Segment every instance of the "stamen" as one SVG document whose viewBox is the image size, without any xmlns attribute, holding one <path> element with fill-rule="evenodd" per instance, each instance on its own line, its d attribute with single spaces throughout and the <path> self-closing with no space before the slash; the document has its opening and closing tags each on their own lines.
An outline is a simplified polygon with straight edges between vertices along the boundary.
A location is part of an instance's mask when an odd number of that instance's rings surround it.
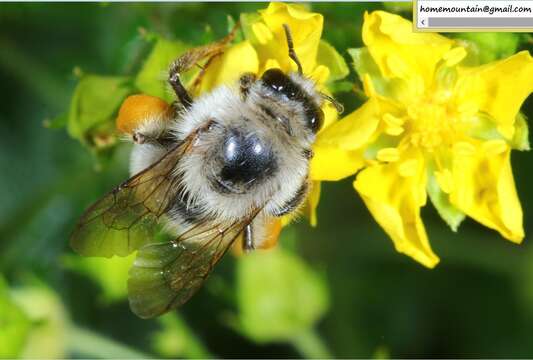
<svg viewBox="0 0 533 360">
<path fill-rule="evenodd" d="M 385 124 L 385 133 L 392 136 L 397 136 L 403 133 L 404 131 L 403 125 L 404 123 L 404 119 L 395 116 L 389 113 L 386 113 L 382 118 Z"/>
<path fill-rule="evenodd" d="M 387 126 L 385 129 L 385 133 L 392 136 L 397 136 L 401 135 L 404 131 L 404 128 L 400 126 Z"/>
<path fill-rule="evenodd" d="M 395 162 L 399 160 L 400 156 L 399 150 L 396 148 L 383 148 L 377 152 L 376 158 L 380 161 L 385 162 Z"/>
<path fill-rule="evenodd" d="M 464 47 L 455 47 L 447 52 L 443 55 L 443 59 L 448 67 L 451 67 L 456 65 L 460 62 L 466 57 L 467 53 L 467 52 Z"/>
<path fill-rule="evenodd" d="M 404 125 L 405 120 L 399 117 L 397 117 L 389 113 L 387 113 L 383 115 L 383 120 L 387 125 L 388 126 L 395 126 L 400 127 Z"/>
</svg>

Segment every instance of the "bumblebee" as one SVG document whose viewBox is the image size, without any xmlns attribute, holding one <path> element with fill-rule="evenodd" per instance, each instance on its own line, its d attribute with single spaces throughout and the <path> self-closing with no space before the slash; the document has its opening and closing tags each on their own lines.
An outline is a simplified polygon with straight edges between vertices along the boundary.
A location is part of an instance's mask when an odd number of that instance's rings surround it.
<svg viewBox="0 0 533 360">
<path fill-rule="evenodd" d="M 297 210 L 305 200 L 310 188 L 308 176 L 313 143 L 323 121 L 322 104 L 328 97 L 318 91 L 313 81 L 304 75 L 293 46 L 290 29 L 283 24 L 289 50 L 288 55 L 297 65 L 298 71 L 286 74 L 277 68 L 268 69 L 259 77 L 250 73 L 242 74 L 235 84 L 221 86 L 192 99 L 179 76 L 203 59 L 209 59 L 220 54 L 231 40 L 232 34 L 218 42 L 189 50 L 170 66 L 168 81 L 178 99 L 172 106 L 157 98 L 137 94 L 126 99 L 119 112 L 117 127 L 134 142 L 130 165 L 132 176 L 90 207 L 80 219 L 71 237 L 71 244 L 74 250 L 85 256 L 125 256 L 137 250 L 137 256 L 130 271 L 128 283 L 130 307 L 142 319 L 157 316 L 186 302 L 199 288 L 217 263 L 241 234 L 245 251 L 267 246 L 276 238 L 280 228 L 280 218 Z M 167 243 L 154 242 L 154 235 L 162 224 L 176 239 Z"/>
</svg>

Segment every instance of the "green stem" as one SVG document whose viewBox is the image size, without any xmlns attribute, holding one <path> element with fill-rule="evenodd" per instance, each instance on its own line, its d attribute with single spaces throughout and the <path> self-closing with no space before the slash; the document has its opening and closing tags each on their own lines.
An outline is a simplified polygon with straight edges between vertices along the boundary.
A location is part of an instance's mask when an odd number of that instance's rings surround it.
<svg viewBox="0 0 533 360">
<path fill-rule="evenodd" d="M 83 329 L 73 325 L 69 330 L 68 335 L 68 346 L 71 353 L 84 356 L 91 358 L 144 358 L 142 359 L 150 358 L 151 356 L 129 347 L 125 345 L 86 329 Z"/>
<path fill-rule="evenodd" d="M 333 358 L 333 355 L 316 332 L 315 328 L 310 328 L 292 339 L 292 343 L 295 348 L 306 358 L 310 358 L 314 359 L 321 358 Z"/>
</svg>

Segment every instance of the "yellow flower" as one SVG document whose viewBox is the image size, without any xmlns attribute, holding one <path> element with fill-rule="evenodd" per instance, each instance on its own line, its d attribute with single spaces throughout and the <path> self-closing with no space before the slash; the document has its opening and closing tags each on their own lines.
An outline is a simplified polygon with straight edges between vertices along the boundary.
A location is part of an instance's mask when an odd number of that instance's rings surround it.
<svg viewBox="0 0 533 360">
<path fill-rule="evenodd" d="M 333 47 L 321 39 L 323 27 L 323 18 L 321 14 L 311 12 L 301 5 L 291 5 L 272 1 L 267 8 L 256 13 L 241 15 L 241 23 L 245 37 L 244 41 L 231 45 L 223 54 L 212 61 L 206 71 L 200 87 L 200 92 L 208 91 L 221 84 L 235 82 L 243 73 L 248 72 L 261 76 L 263 72 L 271 68 L 279 68 L 285 72 L 297 71 L 296 64 L 288 57 L 288 47 L 283 24 L 288 24 L 292 34 L 295 51 L 302 65 L 304 74 L 314 80 L 321 91 L 327 93 L 326 83 L 345 77 L 349 72 L 342 58 Z M 320 182 L 314 181 L 307 208 L 309 218 L 312 225 L 316 225 L 316 216 L 315 211 L 320 192 Z M 332 104 L 326 103 L 322 108 L 325 115 L 323 130 L 337 119 L 337 112 Z M 285 218 L 284 223 L 289 222 L 291 218 Z"/>
<path fill-rule="evenodd" d="M 466 215 L 497 232 L 517 244 L 523 239 L 522 209 L 516 192 L 510 162 L 511 149 L 525 150 L 529 148 L 527 141 L 527 124 L 519 112 L 521 104 L 533 90 L 533 60 L 528 52 L 521 52 L 503 60 L 477 67 L 461 66 L 468 54 L 461 43 L 433 33 L 413 33 L 411 22 L 387 12 L 378 11 L 365 15 L 362 33 L 365 48 L 350 50 L 368 99 L 362 107 L 332 125 L 318 136 L 311 173 L 315 180 L 336 180 L 353 174 L 362 169 L 353 184 L 375 219 L 391 238 L 397 250 L 413 258 L 428 267 L 434 267 L 440 259 L 432 252 L 419 210 L 426 204 L 427 194 L 445 221 L 455 230 Z"/>
<path fill-rule="evenodd" d="M 265 9 L 253 14 L 242 14 L 241 19 L 245 40 L 236 44 L 231 45 L 222 55 L 214 59 L 208 68 L 202 81 L 202 91 L 207 91 L 221 84 L 237 81 L 244 72 L 250 72 L 259 76 L 265 71 L 271 68 L 279 68 L 285 72 L 296 71 L 296 66 L 288 56 L 288 47 L 282 24 L 288 24 L 291 30 L 295 51 L 302 65 L 304 73 L 321 85 L 325 84 L 329 77 L 330 73 L 329 69 L 317 59 L 320 45 L 323 25 L 323 18 L 321 14 L 309 12 L 303 6 L 273 2 Z"/>
</svg>

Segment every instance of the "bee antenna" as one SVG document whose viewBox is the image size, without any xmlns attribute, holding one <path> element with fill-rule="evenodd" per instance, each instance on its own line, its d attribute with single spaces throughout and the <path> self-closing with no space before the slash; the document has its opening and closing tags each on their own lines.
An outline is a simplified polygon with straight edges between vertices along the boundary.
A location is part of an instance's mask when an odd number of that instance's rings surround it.
<svg viewBox="0 0 533 360">
<path fill-rule="evenodd" d="M 289 53 L 289 57 L 294 61 L 298 68 L 298 73 L 303 76 L 303 71 L 302 66 L 295 52 L 291 32 L 289 27 L 288 24 L 283 24 L 283 26 L 285 33 L 287 41 Z"/>
<path fill-rule="evenodd" d="M 320 96 L 324 99 L 328 101 L 333 105 L 334 105 L 338 114 L 342 114 L 344 111 L 344 107 L 342 104 L 332 97 L 326 94 L 322 93 L 320 93 Z"/>
</svg>

